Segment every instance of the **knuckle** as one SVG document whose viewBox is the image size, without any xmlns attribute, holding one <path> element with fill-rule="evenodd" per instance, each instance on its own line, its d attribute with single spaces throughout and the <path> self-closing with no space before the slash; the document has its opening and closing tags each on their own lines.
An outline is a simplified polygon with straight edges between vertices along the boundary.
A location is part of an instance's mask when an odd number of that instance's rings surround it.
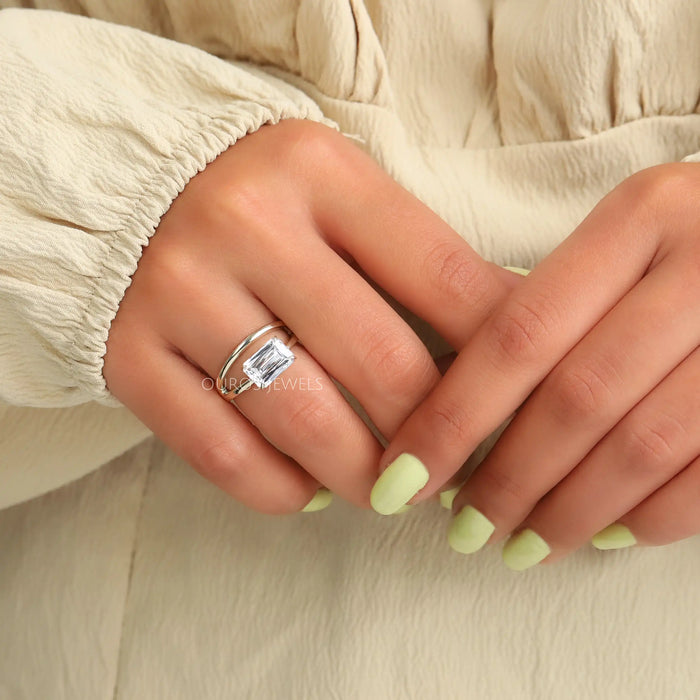
<svg viewBox="0 0 700 700">
<path fill-rule="evenodd" d="M 473 423 L 464 406 L 457 402 L 442 398 L 439 403 L 430 410 L 427 416 L 426 433 L 449 447 L 467 450 L 475 438 L 470 429 Z"/>
<path fill-rule="evenodd" d="M 504 358 L 516 363 L 531 356 L 535 348 L 529 320 L 514 314 L 504 312 L 495 317 L 491 325 L 491 340 L 498 359 Z"/>
<path fill-rule="evenodd" d="M 294 175 L 310 174 L 316 172 L 321 164 L 325 168 L 332 168 L 339 155 L 344 138 L 334 130 L 326 125 L 308 120 L 285 120 L 279 123 L 279 132 L 282 138 L 277 151 L 277 155 L 286 168 Z"/>
<path fill-rule="evenodd" d="M 475 308 L 479 309 L 485 306 L 485 295 L 490 286 L 485 283 L 483 269 L 478 263 L 476 259 L 470 256 L 466 247 L 463 243 L 441 242 L 429 250 L 424 260 L 426 276 L 436 287 L 437 297 L 459 307 Z"/>
<path fill-rule="evenodd" d="M 322 396 L 323 392 L 309 394 L 301 392 L 295 392 L 295 400 L 294 405 L 283 424 L 283 428 L 287 433 L 290 440 L 297 444 L 311 445 L 321 450 L 337 447 L 340 434 L 339 417 L 339 412 L 331 400 Z"/>
<path fill-rule="evenodd" d="M 219 187 L 215 188 L 208 202 L 210 216 L 220 220 L 222 227 L 230 226 L 231 220 L 244 223 L 257 222 L 265 219 L 270 207 L 269 196 L 269 184 L 259 183 L 256 178 L 248 177 L 234 182 L 226 183 Z"/>
<path fill-rule="evenodd" d="M 573 425 L 587 424 L 593 419 L 599 419 L 606 406 L 612 399 L 611 379 L 606 375 L 606 371 L 592 364 L 586 364 L 573 368 L 567 368 L 553 372 L 550 376 L 551 385 L 543 387 L 549 398 L 549 404 L 554 415 L 558 421 L 568 426 Z"/>
<path fill-rule="evenodd" d="M 215 195 L 202 219 L 207 222 L 206 234 L 215 240 L 218 250 L 225 250 L 234 240 L 238 258 L 249 259 L 259 255 L 260 249 L 270 253 L 279 247 L 280 212 L 284 212 L 287 219 L 295 221 L 298 213 L 298 199 L 275 185 L 272 177 L 262 181 L 262 172 L 255 175 L 246 175 L 224 184 Z M 288 226 L 286 234 L 290 238 L 298 233 L 298 226 Z"/>
<path fill-rule="evenodd" d="M 541 354 L 546 347 L 548 337 L 555 327 L 554 316 L 548 304 L 541 295 L 537 300 L 529 302 L 517 301 L 513 300 L 499 313 L 492 320 L 490 330 L 490 340 L 497 360 L 506 359 L 509 363 L 522 364 L 530 364 Z"/>
<path fill-rule="evenodd" d="M 665 199 L 672 195 L 677 194 L 679 189 L 683 189 L 693 180 L 697 181 L 692 172 L 684 163 L 666 163 L 647 168 L 632 175 L 626 181 L 626 186 L 631 189 L 632 193 L 636 194 L 638 199 L 649 201 L 659 199 Z"/>
<path fill-rule="evenodd" d="M 685 204 L 698 198 L 690 195 L 693 191 L 697 192 L 700 181 L 697 170 L 685 163 L 666 163 L 641 170 L 625 180 L 621 187 L 621 191 L 626 197 L 626 201 L 643 213 L 652 213 L 655 219 L 659 217 L 666 218 L 669 213 L 677 212 L 679 206 L 687 211 Z"/>
<path fill-rule="evenodd" d="M 478 471 L 479 486 L 484 492 L 489 494 L 494 503 L 501 501 L 507 501 L 508 508 L 502 508 L 503 511 L 509 513 L 509 517 L 513 517 L 513 505 L 518 505 L 517 514 L 519 515 L 523 513 L 523 508 L 525 504 L 529 503 L 529 497 L 523 485 L 517 481 L 506 472 L 501 470 L 492 467 Z"/>
<path fill-rule="evenodd" d="M 686 430 L 681 423 L 669 415 L 658 415 L 651 419 L 642 421 L 628 428 L 623 435 L 623 467 L 639 475 L 648 475 L 653 476 L 665 471 L 672 462 L 677 446 L 686 434 Z"/>
<path fill-rule="evenodd" d="M 244 478 L 249 471 L 249 457 L 251 452 L 246 447 L 245 442 L 234 436 L 229 436 L 223 439 L 215 441 L 196 451 L 189 461 L 192 467 L 204 477 L 219 485 L 225 485 L 237 480 Z"/>
<path fill-rule="evenodd" d="M 393 397 L 408 397 L 419 393 L 422 395 L 435 376 L 436 370 L 433 360 L 425 347 L 413 337 L 409 337 L 394 327 L 380 326 L 368 331 L 364 340 L 364 345 L 367 349 L 362 365 L 372 385 L 380 386 L 382 391 Z"/>
<path fill-rule="evenodd" d="M 146 252 L 153 254 L 146 269 L 148 274 L 140 279 L 149 286 L 146 292 L 147 296 L 152 299 L 172 299 L 174 295 L 179 298 L 191 298 L 192 294 L 200 289 L 201 271 L 197 262 L 190 249 L 185 245 L 179 245 L 179 239 L 174 238 L 165 245 L 159 245 L 158 248 Z"/>
</svg>

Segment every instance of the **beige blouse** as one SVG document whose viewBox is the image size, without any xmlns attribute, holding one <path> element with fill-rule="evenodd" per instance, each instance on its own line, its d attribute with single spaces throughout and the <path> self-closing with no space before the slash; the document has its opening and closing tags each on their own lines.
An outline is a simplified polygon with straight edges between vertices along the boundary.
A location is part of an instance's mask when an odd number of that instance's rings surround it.
<svg viewBox="0 0 700 700">
<path fill-rule="evenodd" d="M 532 267 L 567 235 L 603 195 L 631 173 L 659 162 L 700 159 L 700 5 L 692 0 L 0 0 L 0 436 L 0 507 L 16 505 L 0 513 L 0 698 L 636 698 L 695 697 L 700 675 L 689 654 L 700 645 L 697 538 L 662 549 L 616 553 L 578 552 L 563 562 L 518 578 L 499 565 L 496 550 L 461 559 L 447 550 L 445 512 L 432 505 L 387 520 L 337 503 L 322 513 L 277 519 L 246 511 L 192 473 L 107 391 L 101 370 L 105 339 L 144 246 L 184 184 L 228 147 L 261 125 L 292 117 L 321 121 L 357 140 L 390 174 L 436 211 L 482 255 L 499 264 Z M 431 330 L 412 317 L 410 321 L 435 352 L 444 346 Z M 116 457 L 109 466 L 70 484 Z"/>
</svg>

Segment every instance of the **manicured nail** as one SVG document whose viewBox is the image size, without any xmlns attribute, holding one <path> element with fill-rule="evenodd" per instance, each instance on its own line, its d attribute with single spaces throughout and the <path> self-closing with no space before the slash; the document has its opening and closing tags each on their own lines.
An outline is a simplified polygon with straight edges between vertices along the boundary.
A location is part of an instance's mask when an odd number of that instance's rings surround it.
<svg viewBox="0 0 700 700">
<path fill-rule="evenodd" d="M 413 508 L 414 508 L 414 504 L 405 504 L 395 511 L 394 514 L 398 514 L 403 513 L 409 511 Z"/>
<path fill-rule="evenodd" d="M 454 499 L 461 488 L 461 485 L 440 493 L 439 496 L 441 507 L 451 511 Z"/>
<path fill-rule="evenodd" d="M 627 526 L 618 523 L 614 523 L 605 528 L 592 537 L 591 542 L 596 548 L 601 550 L 618 549 L 631 546 L 636 544 L 636 539 Z"/>
<path fill-rule="evenodd" d="M 429 479 L 429 472 L 419 459 L 410 454 L 404 453 L 394 460 L 378 478 L 370 494 L 370 501 L 373 509 L 377 512 L 384 515 L 394 514 L 425 486 Z"/>
<path fill-rule="evenodd" d="M 452 521 L 448 534 L 448 542 L 455 551 L 465 554 L 476 552 L 483 547 L 495 529 L 494 524 L 478 510 L 470 505 L 466 505 Z"/>
<path fill-rule="evenodd" d="M 312 512 L 319 511 L 327 507 L 331 503 L 333 496 L 332 492 L 325 488 L 319 488 L 316 493 L 306 506 L 300 512 Z"/>
<path fill-rule="evenodd" d="M 509 266 L 504 266 L 504 269 L 508 270 L 521 275 L 523 276 L 527 276 L 530 272 L 530 270 L 524 268 Z"/>
<path fill-rule="evenodd" d="M 502 553 L 502 557 L 505 564 L 513 570 L 518 571 L 524 570 L 536 564 L 545 558 L 549 554 L 551 550 L 547 542 L 532 530 L 528 528 L 510 538 L 504 547 Z"/>
</svg>

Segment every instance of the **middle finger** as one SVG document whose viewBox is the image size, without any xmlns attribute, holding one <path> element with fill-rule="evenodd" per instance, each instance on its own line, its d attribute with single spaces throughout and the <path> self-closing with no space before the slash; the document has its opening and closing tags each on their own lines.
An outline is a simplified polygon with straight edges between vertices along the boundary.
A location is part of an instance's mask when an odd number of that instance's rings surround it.
<svg viewBox="0 0 700 700">
<path fill-rule="evenodd" d="M 412 329 L 364 279 L 314 233 L 299 232 L 296 246 L 270 246 L 268 270 L 258 266 L 242 268 L 239 273 L 247 287 L 294 331 L 312 356 L 359 401 L 383 436 L 389 439 L 406 417 L 438 381 L 441 376 L 428 350 Z M 295 280 L 284 285 L 281 280 Z"/>
</svg>

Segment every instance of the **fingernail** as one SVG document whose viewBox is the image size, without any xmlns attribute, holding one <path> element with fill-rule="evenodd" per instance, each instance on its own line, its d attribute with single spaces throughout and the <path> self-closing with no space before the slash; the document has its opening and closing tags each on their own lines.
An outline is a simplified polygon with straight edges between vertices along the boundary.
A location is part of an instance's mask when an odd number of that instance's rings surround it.
<svg viewBox="0 0 700 700">
<path fill-rule="evenodd" d="M 429 479 L 429 472 L 419 459 L 410 454 L 404 453 L 394 460 L 378 478 L 370 494 L 370 503 L 375 511 L 384 515 L 394 514 L 400 507 L 404 505 L 419 491 L 425 486 Z"/>
<path fill-rule="evenodd" d="M 532 530 L 528 528 L 510 538 L 504 547 L 502 553 L 502 557 L 505 564 L 513 570 L 518 571 L 524 570 L 538 563 L 542 560 L 549 554 L 551 550 L 547 542 Z"/>
<path fill-rule="evenodd" d="M 469 554 L 477 551 L 483 547 L 495 529 L 494 524 L 478 510 L 470 505 L 466 505 L 452 521 L 448 534 L 448 542 L 455 551 L 465 554 Z"/>
<path fill-rule="evenodd" d="M 305 507 L 300 512 L 312 512 L 319 511 L 327 507 L 331 503 L 333 496 L 332 492 L 325 488 L 319 488 L 317 492 Z"/>
<path fill-rule="evenodd" d="M 442 492 L 439 495 L 440 503 L 442 507 L 446 509 L 451 510 L 453 503 L 455 497 L 460 490 L 461 486 L 457 486 L 452 489 Z"/>
<path fill-rule="evenodd" d="M 519 274 L 523 276 L 527 276 L 530 272 L 530 270 L 524 268 L 509 266 L 504 266 L 504 269 L 508 270 L 515 273 Z"/>
<path fill-rule="evenodd" d="M 614 523 L 605 528 L 592 537 L 591 542 L 596 548 L 601 550 L 618 549 L 628 547 L 636 544 L 636 539 L 627 526 L 618 523 Z"/>
</svg>

